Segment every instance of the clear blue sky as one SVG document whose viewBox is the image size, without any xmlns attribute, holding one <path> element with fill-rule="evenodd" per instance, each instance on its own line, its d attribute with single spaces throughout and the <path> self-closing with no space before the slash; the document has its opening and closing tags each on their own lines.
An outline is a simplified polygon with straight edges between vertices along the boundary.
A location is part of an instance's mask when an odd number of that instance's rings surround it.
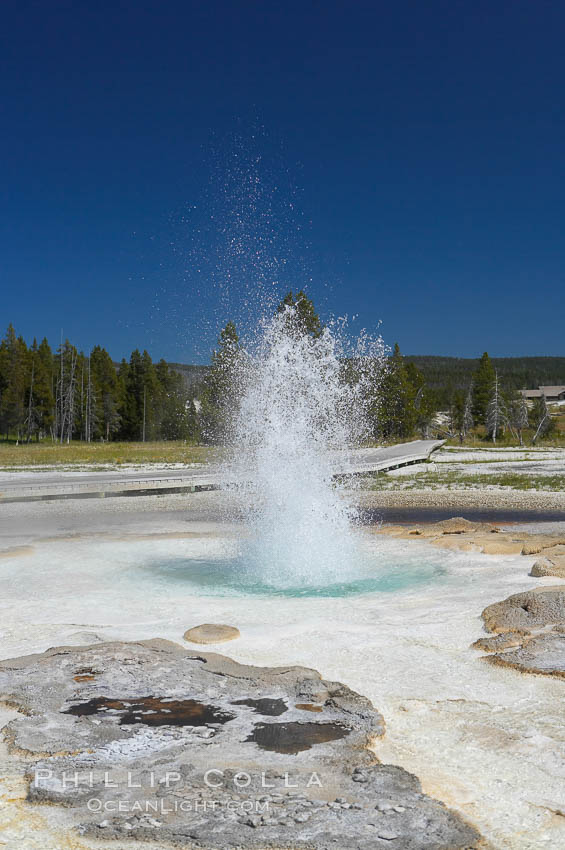
<svg viewBox="0 0 565 850">
<path fill-rule="evenodd" d="M 172 0 L 66 0 L 3 0 L 1 14 L 1 319 L 29 339 L 45 334 L 56 344 L 61 330 L 82 349 L 100 342 L 118 359 L 136 346 L 175 361 L 206 361 L 208 345 L 235 302 L 253 292 L 240 278 L 274 274 L 282 291 L 288 282 L 304 285 L 324 313 L 359 314 L 359 324 L 372 329 L 381 319 L 383 336 L 407 352 L 466 356 L 540 354 L 564 355 L 565 231 L 565 5 L 557 1 L 494 0 L 385 2 Z M 248 163 L 257 155 L 260 184 L 274 203 L 246 194 L 239 214 L 238 180 L 249 177 Z M 263 251 L 256 262 L 223 250 L 236 229 L 242 251 Z M 235 169 L 234 131 L 245 139 L 239 151 L 248 164 Z M 235 282 L 226 297 L 226 274 Z"/>
</svg>

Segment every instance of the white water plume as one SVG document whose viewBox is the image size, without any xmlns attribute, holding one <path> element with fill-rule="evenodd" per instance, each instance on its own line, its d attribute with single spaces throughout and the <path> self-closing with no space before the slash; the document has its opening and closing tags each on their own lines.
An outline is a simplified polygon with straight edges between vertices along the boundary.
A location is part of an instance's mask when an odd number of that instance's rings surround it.
<svg viewBox="0 0 565 850">
<path fill-rule="evenodd" d="M 325 328 L 318 337 L 303 331 L 295 307 L 290 306 L 261 325 L 259 337 L 252 351 L 245 350 L 239 362 L 241 400 L 233 424 L 233 458 L 250 533 L 241 555 L 248 571 L 272 586 L 331 584 L 351 577 L 359 557 L 355 526 L 358 517 L 351 496 L 351 486 L 335 479 L 338 457 L 346 448 L 358 444 L 367 432 L 366 406 L 375 396 L 376 385 L 383 370 L 384 353 L 382 341 L 362 338 L 348 358 L 339 329 Z"/>
</svg>

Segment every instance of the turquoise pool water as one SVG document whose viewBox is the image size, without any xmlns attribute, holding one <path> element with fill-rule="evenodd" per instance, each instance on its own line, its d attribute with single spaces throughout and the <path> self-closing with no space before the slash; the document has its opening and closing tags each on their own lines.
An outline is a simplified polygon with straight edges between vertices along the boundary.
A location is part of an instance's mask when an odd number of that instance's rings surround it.
<svg viewBox="0 0 565 850">
<path fill-rule="evenodd" d="M 286 586 L 281 587 L 262 579 L 255 570 L 251 570 L 243 555 L 215 555 L 203 557 L 166 557 L 153 559 L 142 566 L 143 571 L 150 574 L 151 580 L 170 585 L 178 585 L 199 595 L 222 596 L 231 596 L 340 597 L 377 592 L 394 593 L 427 583 L 439 580 L 445 571 L 439 559 L 429 558 L 400 557 L 383 559 L 382 554 L 367 555 L 341 580 L 324 583 L 290 583 Z"/>
</svg>

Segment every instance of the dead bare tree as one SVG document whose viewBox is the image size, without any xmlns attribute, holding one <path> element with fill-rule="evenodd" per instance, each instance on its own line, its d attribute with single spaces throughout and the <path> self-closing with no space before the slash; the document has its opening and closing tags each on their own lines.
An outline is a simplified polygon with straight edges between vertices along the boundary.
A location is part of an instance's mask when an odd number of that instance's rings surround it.
<svg viewBox="0 0 565 850">
<path fill-rule="evenodd" d="M 87 376 L 86 389 L 85 412 L 85 439 L 88 443 L 92 441 L 93 433 L 98 421 L 96 413 L 96 394 L 92 379 L 90 354 L 87 361 Z"/>
<path fill-rule="evenodd" d="M 496 444 L 496 439 L 498 433 L 506 423 L 507 419 L 507 413 L 505 403 L 501 391 L 498 374 L 495 370 L 495 376 L 492 388 L 491 398 L 488 403 L 486 421 L 488 432 L 492 437 L 493 443 Z"/>
<path fill-rule="evenodd" d="M 31 369 L 29 395 L 28 402 L 27 415 L 24 423 L 27 427 L 27 442 L 28 444 L 31 440 L 32 433 L 39 427 L 39 418 L 37 410 L 34 404 L 33 396 L 35 371 L 35 356 L 33 356 Z"/>
<path fill-rule="evenodd" d="M 76 369 L 78 360 L 76 349 L 67 342 L 61 347 L 60 362 L 60 374 L 57 382 L 56 401 L 57 420 L 56 425 L 56 433 L 61 444 L 65 441 L 70 442 L 75 429 L 77 393 L 77 382 Z"/>
<path fill-rule="evenodd" d="M 471 383 L 466 396 L 464 408 L 463 412 L 461 432 L 461 443 L 472 429 L 474 423 L 472 409 L 473 400 L 472 385 Z"/>
<path fill-rule="evenodd" d="M 542 394 L 541 398 L 535 402 L 533 411 L 535 432 L 531 442 L 534 446 L 538 438 L 542 436 L 549 428 L 551 424 L 551 419 L 545 395 Z"/>
<path fill-rule="evenodd" d="M 518 440 L 521 447 L 523 444 L 523 430 L 528 427 L 528 410 L 526 401 L 521 393 L 514 393 L 510 400 L 508 411 L 508 425 L 513 434 Z"/>
</svg>

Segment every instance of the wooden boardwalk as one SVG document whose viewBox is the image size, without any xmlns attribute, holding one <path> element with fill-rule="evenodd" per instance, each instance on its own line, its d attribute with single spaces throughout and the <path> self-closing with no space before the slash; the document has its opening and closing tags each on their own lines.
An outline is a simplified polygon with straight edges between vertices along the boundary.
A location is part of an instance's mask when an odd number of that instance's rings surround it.
<svg viewBox="0 0 565 850">
<path fill-rule="evenodd" d="M 132 470 L 115 470 L 95 472 L 55 471 L 0 473 L 0 502 L 27 501 L 61 499 L 96 498 L 191 492 L 217 489 L 232 483 L 219 465 L 204 465 L 179 468 L 157 467 L 147 472 Z M 388 447 L 348 450 L 335 452 L 335 476 L 359 475 L 389 470 L 403 466 L 426 461 L 432 452 L 442 445 L 444 441 L 432 440 L 418 440 Z"/>
</svg>

